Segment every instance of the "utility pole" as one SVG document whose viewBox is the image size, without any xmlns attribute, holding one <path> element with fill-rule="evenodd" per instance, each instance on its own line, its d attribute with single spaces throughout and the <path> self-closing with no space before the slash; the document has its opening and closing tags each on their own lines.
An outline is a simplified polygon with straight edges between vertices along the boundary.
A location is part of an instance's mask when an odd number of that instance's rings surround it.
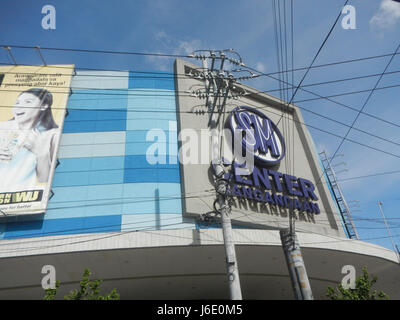
<svg viewBox="0 0 400 320">
<path fill-rule="evenodd" d="M 298 300 L 314 300 L 313 296 L 306 270 L 300 247 L 295 230 L 294 207 L 293 209 L 293 205 L 289 210 L 289 228 L 285 228 L 280 230 L 280 234 L 282 246 L 284 252 L 287 265 L 295 297 Z M 287 109 L 289 106 L 287 104 Z"/>
<path fill-rule="evenodd" d="M 303 259 L 297 237 L 294 231 L 295 230 L 291 231 L 291 228 L 288 228 L 280 230 L 280 235 L 285 257 L 288 267 L 289 273 L 291 280 L 296 300 L 314 300 L 313 296 Z"/>
<path fill-rule="evenodd" d="M 222 161 L 215 161 L 213 164 L 214 174 L 216 178 L 216 183 L 215 185 L 217 193 L 217 199 L 219 206 L 219 212 L 221 216 L 222 227 L 226 260 L 226 266 L 227 270 L 230 294 L 230 300 L 242 300 L 241 288 L 237 261 L 236 257 L 235 246 L 232 234 L 232 227 L 230 215 L 231 211 L 231 207 L 227 196 L 228 186 L 228 181 L 224 179 L 225 170 L 224 170 Z"/>
<path fill-rule="evenodd" d="M 292 284 L 293 289 L 296 300 L 314 300 L 306 269 L 297 236 L 295 232 L 295 228 L 294 209 L 290 207 L 289 216 L 289 228 L 285 228 L 280 230 L 280 234 L 282 246 L 285 255 L 285 259 L 287 264 L 290 277 Z"/>
<path fill-rule="evenodd" d="M 235 246 L 233 239 L 231 219 L 231 207 L 228 192 L 228 182 L 225 178 L 225 171 L 224 164 L 220 150 L 220 137 L 218 136 L 216 141 L 213 142 L 213 152 L 212 167 L 215 178 L 215 186 L 217 197 L 214 206 L 216 213 L 221 216 L 221 220 L 223 235 L 228 279 L 230 295 L 230 300 L 242 300 L 242 296 L 238 266 L 236 255 Z M 225 111 L 225 107 L 228 96 L 232 88 L 232 85 L 236 80 L 231 73 L 224 70 L 225 60 L 237 65 L 244 65 L 241 61 L 227 57 L 225 51 L 232 52 L 234 51 L 230 49 L 219 51 L 209 51 L 209 56 L 202 55 L 192 56 L 202 60 L 202 66 L 204 75 L 205 85 L 206 106 L 210 115 L 208 125 L 212 130 L 218 127 L 221 116 Z M 214 70 L 216 59 L 220 60 L 220 65 L 219 70 Z M 207 59 L 211 59 L 211 68 L 208 70 Z M 215 112 L 218 115 L 216 120 L 213 116 Z M 215 204 L 218 204 L 218 209 Z"/>
<path fill-rule="evenodd" d="M 240 66 L 244 66 L 239 55 L 239 59 L 232 59 L 226 56 L 225 52 L 234 52 L 230 49 L 216 52 L 210 51 L 208 56 L 191 54 L 193 58 L 201 59 L 203 74 L 199 77 L 205 79 L 205 93 L 198 96 L 206 98 L 206 106 L 210 115 L 208 126 L 212 129 L 217 128 L 220 123 L 221 114 L 225 112 L 226 99 L 234 96 L 234 83 L 238 80 L 245 80 L 258 76 L 250 72 L 251 75 L 246 77 L 233 77 L 232 73 L 237 72 L 250 71 L 243 69 L 235 69 L 227 73 L 223 67 L 225 62 L 227 61 Z M 235 247 L 232 236 L 232 228 L 230 214 L 231 210 L 228 192 L 228 181 L 224 178 L 225 174 L 224 162 L 220 154 L 220 142 L 218 137 L 218 142 L 213 144 L 214 155 L 212 163 L 215 179 L 215 185 L 217 196 L 214 206 L 215 212 L 221 216 L 223 234 L 226 258 L 226 263 L 230 292 L 230 296 L 232 300 L 238 300 L 242 299 L 237 259 L 236 258 Z M 300 300 L 312 300 L 313 296 L 307 275 L 299 244 L 294 230 L 294 221 L 290 212 L 290 225 L 288 229 L 281 230 L 280 234 L 285 255 L 296 298 Z M 214 70 L 215 62 L 218 58 L 221 62 L 219 70 Z M 207 59 L 211 59 L 211 68 L 208 70 Z M 208 220 L 210 217 L 206 213 L 203 217 Z M 217 203 L 220 208 L 215 208 Z M 213 117 L 214 113 L 219 116 Z"/>
<path fill-rule="evenodd" d="M 400 262 L 400 257 L 398 251 L 398 249 L 394 242 L 388 225 L 383 211 L 382 204 L 383 206 L 382 202 L 378 201 L 378 205 L 384 222 L 390 239 L 393 247 L 394 253 L 395 251 L 397 258 L 399 264 Z"/>
</svg>

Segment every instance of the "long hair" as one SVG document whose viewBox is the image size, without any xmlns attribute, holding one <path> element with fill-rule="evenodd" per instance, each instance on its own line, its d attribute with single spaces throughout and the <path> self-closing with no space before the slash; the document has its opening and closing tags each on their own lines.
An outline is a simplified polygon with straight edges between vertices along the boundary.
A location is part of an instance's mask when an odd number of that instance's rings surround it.
<svg viewBox="0 0 400 320">
<path fill-rule="evenodd" d="M 29 93 L 34 95 L 39 98 L 41 103 L 40 106 L 45 105 L 49 106 L 43 111 L 41 111 L 40 120 L 39 124 L 48 130 L 55 128 L 58 128 L 58 126 L 55 122 L 52 113 L 51 108 L 53 101 L 53 97 L 51 93 L 47 90 L 42 88 L 32 88 L 22 92 L 20 95 L 24 93 Z"/>
</svg>

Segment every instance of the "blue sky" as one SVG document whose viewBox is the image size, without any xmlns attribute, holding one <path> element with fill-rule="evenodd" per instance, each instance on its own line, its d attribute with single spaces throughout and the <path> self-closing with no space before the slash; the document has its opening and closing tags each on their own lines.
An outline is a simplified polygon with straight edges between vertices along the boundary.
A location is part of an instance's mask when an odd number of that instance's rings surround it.
<svg viewBox="0 0 400 320">
<path fill-rule="evenodd" d="M 97 1 L 93 0 L 47 1 L 29 1 L 15 0 L 3 3 L 0 17 L 1 43 L 32 46 L 93 49 L 104 50 L 187 54 L 196 49 L 216 49 L 233 48 L 240 53 L 247 65 L 264 72 L 277 71 L 271 0 L 194 1 L 172 0 L 133 0 Z M 341 26 L 340 20 L 315 63 L 320 64 L 349 59 L 393 53 L 399 43 L 398 31 L 400 26 L 400 4 L 389 0 L 354 0 L 349 2 L 356 10 L 356 30 L 345 30 Z M 353 130 L 347 138 L 399 155 L 399 158 L 346 141 L 338 152 L 345 155 L 337 160 L 346 164 L 336 168 L 349 170 L 338 174 L 339 179 L 343 179 L 391 171 L 400 170 L 400 131 L 399 127 L 362 115 L 357 120 L 355 127 L 378 135 L 395 143 L 389 143 Z M 359 179 L 343 181 L 341 185 L 347 200 L 359 200 L 359 206 L 353 214 L 360 238 L 388 237 L 382 222 L 361 221 L 357 219 L 381 219 L 377 203 L 382 200 L 386 217 L 391 219 L 392 235 L 400 235 L 399 196 L 400 173 Z M 294 67 L 308 66 L 341 9 L 345 0 L 294 0 Z M 131 70 L 153 70 L 172 71 L 173 59 L 117 55 L 89 54 L 45 51 L 44 55 L 48 64 L 74 64 L 79 68 L 95 68 Z M 304 84 L 378 73 L 383 71 L 390 57 L 311 70 L 305 79 Z M 363 111 L 400 125 L 400 88 L 396 88 L 376 91 Z M 298 105 L 350 125 L 358 113 L 324 100 L 302 102 Z M 321 95 L 331 95 L 349 91 L 371 89 L 375 84 L 377 77 L 348 81 L 335 84 L 315 86 L 308 89 Z M 349 128 L 303 111 L 306 123 L 343 136 Z M 338 138 L 310 129 L 318 150 L 333 154 L 340 142 Z M 42 6 L 52 4 L 56 9 L 56 30 L 44 30 L 41 26 Z M 13 49 L 18 64 L 40 64 L 41 60 L 33 50 Z M 360 110 L 369 92 L 333 98 L 338 101 Z M 266 77 L 260 77 L 247 83 L 261 90 L 278 89 L 278 83 Z M 400 85 L 399 74 L 384 76 L 379 86 Z M 400 71 L 400 56 L 396 56 L 387 71 Z M 299 91 L 294 101 L 314 98 L 309 94 Z M 387 239 L 367 240 L 391 248 L 391 242 Z M 6 51 L 2 50 L 0 54 L 0 62 L 11 63 Z M 295 83 L 300 80 L 305 71 L 295 72 Z M 400 246 L 400 236 L 394 239 Z"/>
</svg>

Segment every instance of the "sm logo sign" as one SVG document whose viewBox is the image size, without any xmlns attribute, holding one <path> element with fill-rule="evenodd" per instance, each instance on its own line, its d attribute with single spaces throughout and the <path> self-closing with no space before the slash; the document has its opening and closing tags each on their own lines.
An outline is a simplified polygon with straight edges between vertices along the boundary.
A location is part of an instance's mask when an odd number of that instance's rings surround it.
<svg viewBox="0 0 400 320">
<path fill-rule="evenodd" d="M 231 113 L 229 119 L 229 125 L 235 137 L 241 137 L 242 141 L 241 142 L 243 148 L 248 152 L 252 152 L 256 161 L 269 165 L 274 165 L 280 162 L 285 155 L 285 143 L 282 135 L 276 125 L 265 115 L 256 109 L 246 106 L 241 106 L 235 108 Z M 242 134 L 240 135 L 234 133 L 238 130 L 242 130 Z"/>
</svg>

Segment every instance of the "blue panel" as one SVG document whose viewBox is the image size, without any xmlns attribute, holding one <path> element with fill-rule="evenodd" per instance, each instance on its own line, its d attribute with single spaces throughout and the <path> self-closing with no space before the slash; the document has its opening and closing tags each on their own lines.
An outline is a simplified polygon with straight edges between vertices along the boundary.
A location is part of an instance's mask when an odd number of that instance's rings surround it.
<svg viewBox="0 0 400 320">
<path fill-rule="evenodd" d="M 127 155 L 129 156 L 125 156 L 125 169 L 136 169 L 134 168 L 149 169 L 153 170 L 162 169 L 174 169 L 179 170 L 179 166 L 178 163 L 174 164 L 168 164 L 170 163 L 162 164 L 155 164 L 153 165 L 148 163 L 146 156 L 140 155 Z"/>
<path fill-rule="evenodd" d="M 127 143 L 138 142 L 142 142 L 146 141 L 146 137 L 149 131 L 150 130 L 129 130 L 131 131 L 126 131 L 126 141 Z M 169 141 L 171 137 L 171 143 L 177 144 L 177 132 L 175 131 L 171 131 L 167 132 L 164 132 L 164 135 L 158 135 L 157 137 L 159 142 L 164 141 L 169 142 Z"/>
<path fill-rule="evenodd" d="M 124 185 L 124 197 L 132 197 L 133 201 L 126 201 L 124 204 L 122 213 L 125 215 L 134 214 L 148 214 L 151 216 L 156 213 L 169 214 L 182 214 L 181 201 L 181 191 L 180 184 L 176 183 L 131 183 Z"/>
<path fill-rule="evenodd" d="M 122 131 L 126 130 L 126 120 L 103 120 L 101 121 L 97 121 L 96 124 L 95 130 L 96 132 L 109 131 Z"/>
<path fill-rule="evenodd" d="M 149 182 L 172 183 L 180 183 L 180 179 L 179 170 L 175 169 L 157 169 L 153 170 L 149 169 L 126 169 L 124 173 L 124 183 L 134 183 Z"/>
<path fill-rule="evenodd" d="M 185 228 L 189 228 L 194 229 L 195 225 L 192 219 L 183 219 L 181 214 L 133 214 L 129 215 L 122 215 L 122 224 L 121 228 L 123 232 L 134 230 L 146 230 L 150 229 L 157 230 L 164 229 Z"/>
<path fill-rule="evenodd" d="M 84 119 L 84 115 L 85 116 L 84 112 L 78 111 L 69 111 L 69 114 L 74 116 L 79 117 L 82 115 L 82 120 L 78 121 L 71 121 L 71 122 L 66 119 L 64 123 L 63 129 L 63 133 L 67 133 L 88 132 L 95 132 L 96 122 L 92 120 L 87 121 L 87 119 Z"/>
<path fill-rule="evenodd" d="M 158 187 L 156 188 L 153 193 L 152 197 L 142 198 L 142 199 L 124 203 L 123 208 L 123 214 L 147 214 L 151 215 L 154 214 L 156 219 L 160 217 L 162 213 L 163 214 L 181 214 L 182 211 L 181 206 L 181 201 L 180 197 L 174 196 L 175 197 L 164 196 L 160 195 Z"/>
<path fill-rule="evenodd" d="M 116 184 L 123 183 L 124 179 L 124 170 L 102 170 L 104 171 L 97 170 L 99 171 L 94 171 L 90 172 L 89 177 L 89 184 L 92 185 Z"/>
<path fill-rule="evenodd" d="M 169 144 L 165 142 L 157 142 L 157 147 L 157 152 L 153 147 L 150 151 L 152 156 L 165 156 L 164 158 L 168 160 L 169 156 L 173 156 L 177 158 L 178 148 L 178 144 L 174 143 Z M 156 142 L 146 142 L 142 143 L 127 143 L 125 153 L 128 157 L 130 155 L 135 156 L 139 155 L 144 156 L 149 152 L 149 148 Z M 169 151 L 170 147 L 172 150 L 171 154 Z M 160 160 L 158 161 L 162 162 L 165 160 Z"/>
<path fill-rule="evenodd" d="M 54 177 L 52 186 L 55 187 L 78 186 L 94 185 L 115 184 L 123 183 L 124 177 L 124 170 L 105 170 L 101 171 L 97 169 L 96 171 L 76 172 L 68 172 L 56 173 Z"/>
<path fill-rule="evenodd" d="M 62 172 L 80 171 L 95 170 L 118 169 L 124 169 L 125 156 L 117 156 L 115 157 L 104 157 L 82 158 L 63 158 L 59 159 L 59 164 L 56 169 L 56 174 Z"/>
<path fill-rule="evenodd" d="M 89 172 L 87 171 L 85 172 L 71 172 L 55 173 L 52 184 L 53 187 L 64 186 L 69 186 L 88 185 L 89 183 Z"/>
<path fill-rule="evenodd" d="M 156 79 L 155 84 L 155 88 L 158 89 L 175 90 L 174 80 L 168 79 Z"/>
<path fill-rule="evenodd" d="M 144 88 L 159 89 L 163 89 L 174 90 L 174 74 L 166 72 L 144 73 L 130 72 L 129 84 L 129 88 Z"/>
<path fill-rule="evenodd" d="M 73 93 L 70 97 L 68 103 L 68 110 L 69 114 L 65 120 L 63 132 L 67 133 L 84 132 L 120 131 L 126 130 L 126 118 L 127 98 L 128 90 L 73 90 Z"/>
<path fill-rule="evenodd" d="M 168 197 L 181 198 L 181 193 L 180 184 L 174 183 L 129 183 L 123 185 L 123 197 L 150 198 L 154 198 L 156 190 L 158 189 L 159 195 L 161 197 Z"/>
<path fill-rule="evenodd" d="M 123 183 L 123 179 L 124 173 L 123 169 L 125 160 L 124 157 L 95 157 L 93 158 L 82 158 L 60 159 L 60 164 L 56 169 L 52 185 L 53 187 L 94 185 L 115 184 Z"/>
<path fill-rule="evenodd" d="M 4 234 L 6 226 L 5 223 L 1 223 L 0 226 L 0 239 L 3 239 L 4 238 Z"/>
<path fill-rule="evenodd" d="M 136 142 L 141 142 L 146 141 L 146 137 L 148 130 L 134 130 L 132 131 L 126 131 L 126 141 L 127 143 Z"/>
<path fill-rule="evenodd" d="M 157 202 L 154 198 L 152 199 L 147 199 L 135 202 L 130 203 L 128 202 L 123 204 L 122 212 L 124 215 L 135 214 L 148 214 L 150 215 L 155 213 L 156 211 L 162 214 L 181 214 L 181 199 L 161 199 Z"/>
<path fill-rule="evenodd" d="M 145 156 L 149 148 L 155 142 L 136 142 L 134 143 L 127 143 L 126 145 L 125 154 L 128 155 L 140 155 Z M 162 149 L 163 148 L 165 147 L 165 152 L 159 152 L 159 154 L 167 154 L 167 145 L 165 142 L 165 146 L 159 145 Z M 159 143 L 164 145 L 164 142 Z"/>
<path fill-rule="evenodd" d="M 165 120 L 176 121 L 176 115 L 175 111 L 163 110 L 159 110 L 159 108 L 155 106 L 152 106 L 148 111 L 144 111 L 142 110 L 148 107 L 144 107 L 139 111 L 135 111 L 128 109 L 128 119 L 130 120 L 135 119 L 152 120 L 150 119 Z"/>
<path fill-rule="evenodd" d="M 64 122 L 63 133 L 93 132 L 120 131 L 124 131 L 126 128 L 126 110 L 121 109 L 121 111 L 97 111 L 75 110 L 69 110 L 69 115 Z M 70 120 L 72 119 L 79 119 L 77 120 Z"/>
<path fill-rule="evenodd" d="M 127 100 L 128 90 L 73 90 L 73 94 L 69 97 L 68 104 L 68 110 L 75 109 L 84 110 L 91 109 L 96 110 L 101 109 L 109 111 L 113 110 L 122 110 L 126 109 L 127 105 Z"/>
<path fill-rule="evenodd" d="M 100 200 L 84 201 L 73 201 L 67 202 L 53 203 L 49 204 L 45 217 L 45 220 L 53 219 L 68 218 L 76 218 L 97 216 L 101 216 L 120 215 L 122 212 L 122 207 L 123 199 L 111 199 L 106 200 L 101 198 Z"/>
<path fill-rule="evenodd" d="M 168 132 L 170 125 L 171 120 L 155 119 L 127 119 L 126 124 L 126 130 L 143 130 L 160 129 L 165 130 L 163 131 Z"/>
<path fill-rule="evenodd" d="M 74 202 L 79 201 L 87 201 L 107 199 L 118 199 L 122 197 L 124 184 L 111 184 L 109 185 L 102 185 L 84 186 L 56 187 L 52 188 L 54 195 L 51 199 L 49 203 L 54 205 L 59 204 L 67 205 Z"/>
<path fill-rule="evenodd" d="M 23 238 L 30 237 L 45 236 L 58 235 L 103 232 L 121 232 L 121 215 L 115 215 L 113 216 L 92 217 L 63 219 L 55 219 L 36 221 L 12 223 L 7 224 L 4 239 Z"/>
</svg>

